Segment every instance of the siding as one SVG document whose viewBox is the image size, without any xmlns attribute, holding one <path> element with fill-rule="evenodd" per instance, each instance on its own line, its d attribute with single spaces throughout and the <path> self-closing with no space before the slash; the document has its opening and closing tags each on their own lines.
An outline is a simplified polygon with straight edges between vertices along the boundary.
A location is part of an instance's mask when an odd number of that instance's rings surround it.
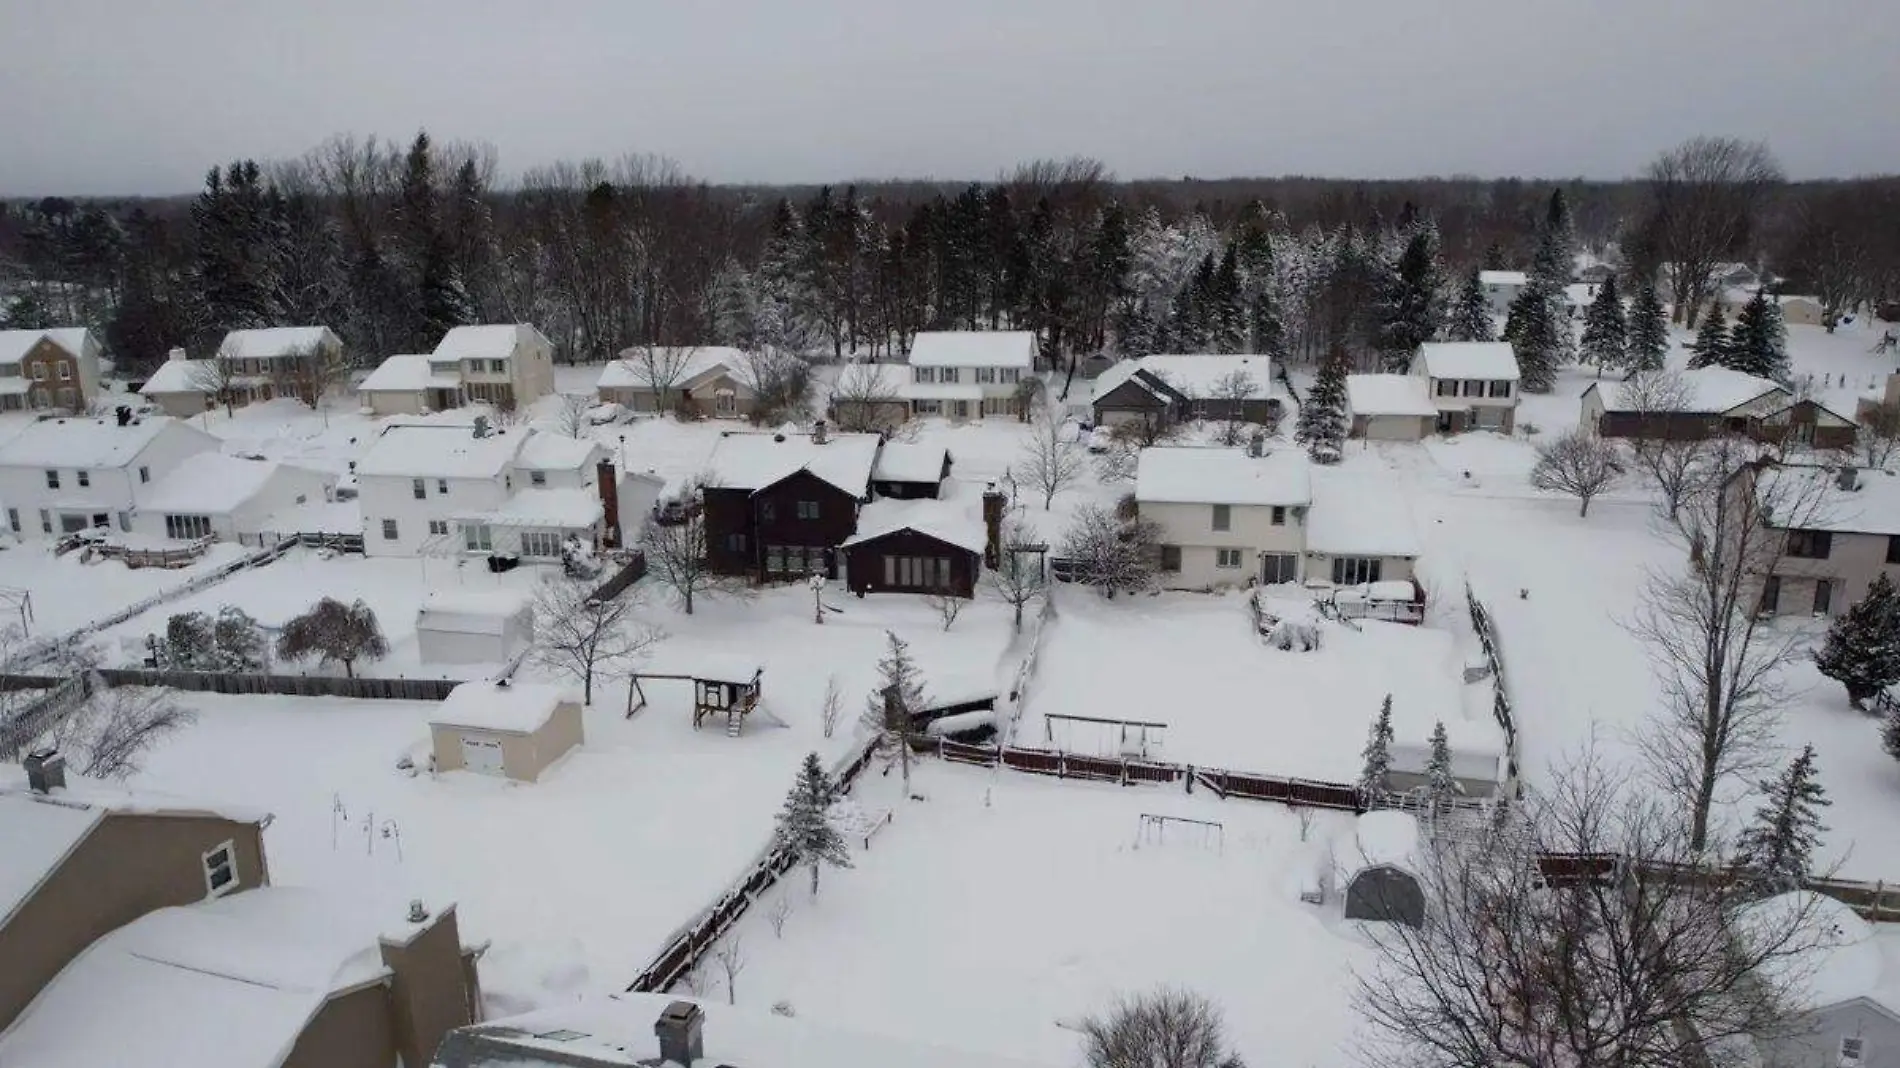
<svg viewBox="0 0 1900 1068">
<path fill-rule="evenodd" d="M 764 545 L 834 548 L 855 533 L 859 499 L 804 471 L 800 471 L 754 494 L 739 489 L 708 489 L 705 494 L 709 565 L 725 574 L 757 574 L 762 566 Z M 799 520 L 797 508 L 799 501 L 817 501 L 820 515 L 816 520 Z M 729 549 L 727 536 L 736 533 L 747 535 L 744 551 Z M 836 577 L 835 561 L 829 568 L 829 577 Z"/>
<path fill-rule="evenodd" d="M 396 1039 L 388 988 L 385 982 L 329 1000 L 305 1027 L 283 1064 L 283 1068 L 394 1068 L 397 1063 Z"/>
<path fill-rule="evenodd" d="M 1141 515 L 1161 526 L 1160 543 L 1182 548 L 1182 570 L 1161 575 L 1163 587 L 1177 589 L 1205 589 L 1225 585 L 1242 585 L 1259 575 L 1258 557 L 1263 553 L 1302 555 L 1305 545 L 1305 522 L 1292 505 L 1285 508 L 1285 524 L 1273 525 L 1271 506 L 1237 505 L 1231 507 L 1229 531 L 1215 531 L 1212 526 L 1213 505 L 1201 504 L 1144 503 L 1139 506 Z M 1242 566 L 1238 569 L 1216 568 L 1216 549 L 1231 548 L 1242 550 Z"/>
<path fill-rule="evenodd" d="M 948 558 L 951 563 L 951 593 L 967 598 L 972 597 L 981 572 L 981 554 L 914 531 L 900 530 L 850 547 L 844 551 L 848 587 L 855 593 L 929 593 L 942 592 L 935 588 L 915 588 L 886 583 L 885 559 L 899 557 Z"/>
</svg>

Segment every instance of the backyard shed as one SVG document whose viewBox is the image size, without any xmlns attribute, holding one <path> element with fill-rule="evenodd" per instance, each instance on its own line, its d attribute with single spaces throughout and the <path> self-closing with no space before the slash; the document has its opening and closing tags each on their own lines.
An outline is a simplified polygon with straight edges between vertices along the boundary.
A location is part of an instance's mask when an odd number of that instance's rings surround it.
<svg viewBox="0 0 1900 1068">
<path fill-rule="evenodd" d="M 1356 848 L 1343 851 L 1347 866 L 1345 918 L 1422 925 L 1424 917 L 1424 893 L 1416 873 L 1419 833 L 1416 819 L 1409 813 L 1393 810 L 1368 811 L 1357 819 Z"/>
<path fill-rule="evenodd" d="M 582 706 L 556 686 L 514 683 L 505 680 L 462 683 L 450 692 L 430 724 L 436 771 L 465 770 L 526 782 L 536 781 L 549 765 L 583 742 Z"/>
<path fill-rule="evenodd" d="M 425 663 L 458 664 L 497 664 L 509 662 L 532 643 L 534 636 L 534 617 L 530 596 L 522 590 L 499 589 L 491 590 L 437 590 L 426 595 L 417 613 L 416 628 L 419 658 Z"/>
</svg>

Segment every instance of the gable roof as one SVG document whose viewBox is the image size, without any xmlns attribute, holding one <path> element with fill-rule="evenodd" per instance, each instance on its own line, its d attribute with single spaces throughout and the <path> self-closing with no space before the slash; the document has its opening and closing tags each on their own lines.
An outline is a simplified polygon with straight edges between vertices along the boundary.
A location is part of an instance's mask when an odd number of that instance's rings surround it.
<svg viewBox="0 0 1900 1068">
<path fill-rule="evenodd" d="M 523 613 L 532 611 L 532 599 L 528 591 L 518 588 L 480 589 L 453 588 L 431 591 L 425 595 L 417 613 L 416 629 L 453 633 L 500 635 L 505 632 L 510 621 Z"/>
<path fill-rule="evenodd" d="M 1416 524 L 1402 490 L 1386 480 L 1328 470 L 1314 473 L 1313 506 L 1308 512 L 1306 538 L 1308 550 L 1331 556 L 1370 556 L 1415 557 L 1421 554 Z"/>
<path fill-rule="evenodd" d="M 387 424 L 356 465 L 357 476 L 375 476 L 455 478 L 494 478 L 511 464 L 531 434 L 502 428 L 492 428 L 486 437 L 476 438 L 472 425 L 448 422 L 396 423 Z"/>
<path fill-rule="evenodd" d="M 0 330 L 0 363 L 17 363 L 36 345 L 43 339 L 49 339 L 76 357 L 83 355 L 87 342 L 91 336 L 89 329 L 84 327 L 69 327 L 41 330 L 19 329 Z"/>
<path fill-rule="evenodd" d="M 943 367 L 1013 367 L 1025 370 L 1032 369 L 1037 348 L 1035 334 L 1027 331 L 940 331 L 919 333 L 914 337 L 907 361 L 910 366 Z"/>
<path fill-rule="evenodd" d="M 1143 449 L 1139 454 L 1135 494 L 1137 502 L 1248 505 L 1299 506 L 1312 502 L 1311 464 L 1303 450 L 1279 449 L 1260 457 L 1250 457 L 1243 449 L 1188 446 L 1156 446 Z"/>
<path fill-rule="evenodd" d="M 1351 374 L 1345 377 L 1349 412 L 1354 415 L 1379 416 L 1436 416 L 1437 410 L 1430 399 L 1426 380 L 1414 375 L 1393 374 Z"/>
<path fill-rule="evenodd" d="M 1246 399 L 1259 400 L 1271 397 L 1272 377 L 1270 359 L 1263 355 L 1192 354 L 1157 354 L 1118 362 L 1098 376 L 1092 394 L 1092 402 L 1099 402 L 1126 382 L 1136 381 L 1163 399 L 1179 400 L 1210 397 L 1231 374 L 1244 373 L 1251 379 L 1253 386 Z"/>
<path fill-rule="evenodd" d="M 945 465 L 950 462 L 950 454 L 945 446 L 906 442 L 887 442 L 880 451 L 872 475 L 874 481 L 887 482 L 938 483 L 944 478 Z"/>
<path fill-rule="evenodd" d="M 1508 285 L 1523 286 L 1529 283 L 1527 272 L 1503 270 L 1486 270 L 1480 271 L 1479 276 L 1481 285 Z"/>
<path fill-rule="evenodd" d="M 507 359 L 512 357 L 517 345 L 539 342 L 543 345 L 552 345 L 534 326 L 523 324 L 468 325 L 455 327 L 449 330 L 433 351 L 433 357 L 438 360 L 485 359 Z"/>
<path fill-rule="evenodd" d="M 831 433 L 824 444 L 815 444 L 809 434 L 789 431 L 769 432 L 729 431 L 722 433 L 708 459 L 709 486 L 756 491 L 775 484 L 803 469 L 821 480 L 854 497 L 865 497 L 880 450 L 881 436 L 867 433 Z"/>
<path fill-rule="evenodd" d="M 423 354 L 404 354 L 389 356 L 358 385 L 359 392 L 391 391 L 419 391 L 430 388 L 457 388 L 460 384 L 459 376 L 435 373 L 431 367 L 430 356 Z"/>
<path fill-rule="evenodd" d="M 241 458 L 208 451 L 189 456 L 155 482 L 139 505 L 139 511 L 147 513 L 198 513 L 214 515 L 226 514 L 240 507 L 262 490 L 282 471 L 301 472 L 331 484 L 336 481 L 335 476 L 307 469 L 297 469 L 274 461 Z"/>
<path fill-rule="evenodd" d="M 1781 939 L 1794 930 L 1794 951 L 1775 955 L 1761 965 L 1765 975 L 1803 1011 L 1819 1010 L 1859 999 L 1869 1000 L 1892 1014 L 1900 1014 L 1900 932 L 1883 931 L 1868 923 L 1843 902 L 1806 890 L 1773 896 L 1745 908 L 1737 919 L 1741 932 L 1760 931 L 1767 939 Z"/>
<path fill-rule="evenodd" d="M 492 681 L 470 681 L 454 687 L 438 707 L 430 722 L 434 725 L 525 734 L 544 726 L 563 702 L 571 700 L 562 689 L 555 685 L 511 682 L 505 685 Z"/>
<path fill-rule="evenodd" d="M 975 553 L 982 553 L 986 547 L 987 537 L 981 513 L 981 495 L 971 487 L 952 482 L 946 484 L 941 498 L 877 499 L 861 508 L 855 533 L 840 546 L 847 547 L 879 539 L 900 531 L 909 530 Z"/>
<path fill-rule="evenodd" d="M 1785 387 L 1772 380 L 1749 375 L 1726 368 L 1713 366 L 1697 369 L 1687 369 L 1676 373 L 1682 385 L 1684 413 L 1719 415 L 1773 393 L 1790 395 Z M 1594 382 L 1585 392 L 1595 390 L 1606 412 L 1632 412 L 1639 399 L 1627 381 Z"/>
<path fill-rule="evenodd" d="M 142 395 L 169 393 L 193 393 L 208 394 L 213 391 L 206 384 L 223 381 L 235 384 L 262 382 L 261 376 L 227 375 L 217 367 L 217 361 L 208 359 L 172 358 L 160 363 L 139 389 Z"/>
<path fill-rule="evenodd" d="M 606 450 L 596 442 L 545 431 L 530 431 L 527 439 L 516 458 L 516 466 L 530 470 L 555 471 L 570 471 L 584 468 L 597 458 L 605 456 Z"/>
<path fill-rule="evenodd" d="M 1881 469 L 1857 469 L 1856 488 L 1850 491 L 1839 487 L 1837 468 L 1793 464 L 1769 467 L 1761 474 L 1762 494 L 1771 502 L 1778 499 L 1807 513 L 1798 522 L 1799 528 L 1847 534 L 1900 535 L 1900 475 Z M 1797 480 L 1798 484 L 1782 490 L 1783 480 Z M 1782 526 L 1773 515 L 1768 519 L 1771 526 Z"/>
<path fill-rule="evenodd" d="M 205 451 L 215 451 L 219 446 L 218 439 L 197 428 L 165 416 L 145 416 L 122 428 L 114 418 L 64 418 L 35 422 L 0 446 L 0 466 L 101 469 L 122 467 L 134 461 L 158 436 L 168 433 L 187 435 L 199 440 Z"/>
<path fill-rule="evenodd" d="M 340 346 L 340 339 L 326 326 L 298 326 L 234 330 L 228 333 L 219 346 L 218 356 L 228 359 L 266 359 L 290 355 L 299 355 L 320 347 Z"/>
<path fill-rule="evenodd" d="M 617 359 L 607 364 L 596 383 L 599 388 L 653 389 L 653 378 L 670 379 L 667 389 L 681 388 L 713 371 L 735 372 L 746 364 L 747 355 L 739 349 L 721 346 L 679 347 L 647 347 L 635 346 L 621 351 Z"/>
<path fill-rule="evenodd" d="M 1510 344 L 1506 342 L 1428 342 L 1420 346 L 1419 361 L 1431 378 L 1516 381 L 1519 377 L 1519 368 Z"/>
</svg>

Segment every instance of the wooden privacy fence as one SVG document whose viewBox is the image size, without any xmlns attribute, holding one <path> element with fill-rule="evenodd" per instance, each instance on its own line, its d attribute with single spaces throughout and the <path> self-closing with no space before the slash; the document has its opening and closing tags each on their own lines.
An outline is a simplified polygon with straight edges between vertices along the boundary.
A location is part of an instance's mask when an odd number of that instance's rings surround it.
<svg viewBox="0 0 1900 1068">
<path fill-rule="evenodd" d="M 627 988 L 628 992 L 663 992 L 694 969 L 719 938 L 741 918 L 757 898 L 794 867 L 796 859 L 777 845 L 768 845 L 756 862 L 707 909 L 681 929 Z M 872 762 L 876 749 L 875 742 L 867 744 L 836 770 L 835 779 L 842 791 L 846 791 Z"/>
<path fill-rule="evenodd" d="M 66 678 L 10 675 L 0 676 L 0 692 L 14 693 L 30 689 L 44 689 L 7 711 L 0 723 L 0 760 L 15 761 L 70 711 L 82 704 L 93 692 L 93 674 L 80 674 Z"/>
<path fill-rule="evenodd" d="M 939 738 L 913 740 L 913 748 L 935 753 L 950 762 L 1063 778 L 1132 785 L 1181 783 L 1190 794 L 1200 785 L 1224 800 L 1229 797 L 1353 811 L 1364 808 L 1358 789 L 1352 785 L 1127 758 L 1086 756 L 1060 751 L 974 744 Z"/>
<path fill-rule="evenodd" d="M 97 673 L 110 687 L 133 686 L 165 687 L 188 691 L 241 695 L 273 695 L 426 701 L 442 701 L 462 679 L 357 678 L 318 676 L 177 671 L 137 668 L 99 669 Z"/>
<path fill-rule="evenodd" d="M 647 573 L 647 561 L 643 551 L 633 550 L 619 571 L 594 590 L 590 596 L 590 600 L 613 600 Z"/>
<path fill-rule="evenodd" d="M 1841 902 L 1870 922 L 1900 922 L 1900 884 L 1828 878 L 1811 878 L 1803 884 L 1805 889 Z M 1542 853 L 1535 858 L 1540 878 L 1546 885 L 1555 886 L 1614 883 L 1626 873 L 1624 858 L 1614 853 Z M 1649 862 L 1642 865 L 1643 874 L 1649 878 L 1701 885 L 1726 886 L 1743 877 L 1743 872 L 1733 868 L 1677 863 Z"/>
<path fill-rule="evenodd" d="M 1513 794 L 1519 776 L 1517 735 L 1515 731 L 1513 709 L 1509 695 L 1498 639 L 1489 611 L 1477 597 L 1468 582 L 1466 590 L 1468 610 L 1473 627 L 1479 639 L 1492 677 L 1494 694 L 1493 708 L 1494 716 L 1505 735 L 1506 746 L 1508 794 Z"/>
</svg>

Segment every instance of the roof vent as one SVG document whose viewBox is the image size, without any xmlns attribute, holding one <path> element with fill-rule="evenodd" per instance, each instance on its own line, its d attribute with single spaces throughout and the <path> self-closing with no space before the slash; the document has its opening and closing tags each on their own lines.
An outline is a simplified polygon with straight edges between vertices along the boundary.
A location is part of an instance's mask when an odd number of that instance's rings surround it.
<svg viewBox="0 0 1900 1068">
<path fill-rule="evenodd" d="M 1858 469 L 1852 466 L 1843 465 L 1837 470 L 1836 485 L 1840 490 L 1852 492 L 1859 490 Z"/>
<path fill-rule="evenodd" d="M 31 792 L 38 794 L 46 794 L 66 786 L 64 757 L 55 750 L 48 748 L 29 753 L 23 762 Z"/>
<path fill-rule="evenodd" d="M 412 899 L 409 903 L 407 917 L 409 923 L 423 923 L 430 917 L 421 899 Z"/>
</svg>

